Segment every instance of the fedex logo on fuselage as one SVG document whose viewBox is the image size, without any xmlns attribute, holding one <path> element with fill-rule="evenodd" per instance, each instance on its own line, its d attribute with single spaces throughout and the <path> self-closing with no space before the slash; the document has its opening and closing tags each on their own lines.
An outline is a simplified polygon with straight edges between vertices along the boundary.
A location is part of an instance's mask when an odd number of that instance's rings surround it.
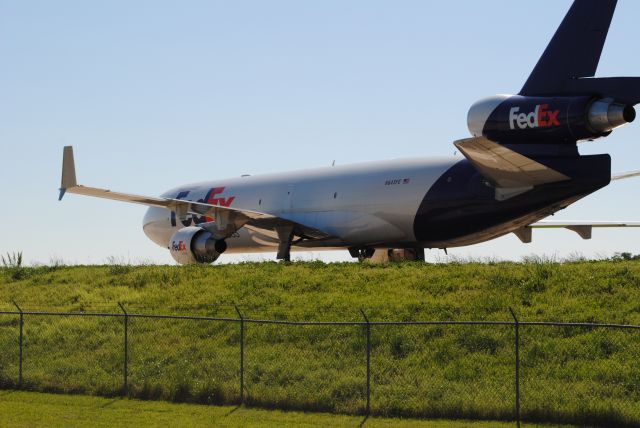
<svg viewBox="0 0 640 428">
<path fill-rule="evenodd" d="M 554 126 L 561 126 L 558 117 L 560 110 L 549 110 L 549 104 L 536 105 L 534 112 L 526 113 L 520 113 L 520 107 L 512 107 L 510 111 L 509 118 L 510 129 L 515 131 L 516 128 L 523 130 L 528 128 L 532 129 L 539 128 L 544 128 Z"/>
<path fill-rule="evenodd" d="M 214 188 L 210 188 L 204 198 L 198 199 L 196 202 L 204 203 L 224 207 L 230 207 L 237 197 L 231 196 L 225 197 L 221 195 L 225 191 L 225 187 L 218 187 Z M 197 225 L 203 223 L 215 221 L 213 218 L 205 216 L 198 216 L 194 214 L 190 214 L 183 220 L 181 220 L 182 225 L 186 227 L 191 226 L 193 224 Z M 176 212 L 172 210 L 170 220 L 172 228 L 177 226 Z M 190 191 L 181 191 L 176 197 L 176 199 L 183 199 L 187 200 Z"/>
<path fill-rule="evenodd" d="M 214 205 L 218 205 L 224 207 L 230 207 L 235 200 L 235 196 L 225 197 L 221 197 L 223 196 L 219 195 L 225 191 L 225 187 L 219 187 L 210 189 L 205 197 L 204 202 Z"/>
</svg>

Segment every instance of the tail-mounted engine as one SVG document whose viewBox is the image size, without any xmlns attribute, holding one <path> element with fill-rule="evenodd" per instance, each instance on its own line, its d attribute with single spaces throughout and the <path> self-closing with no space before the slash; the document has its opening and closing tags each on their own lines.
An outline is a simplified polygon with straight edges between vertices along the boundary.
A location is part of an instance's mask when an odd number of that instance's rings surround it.
<svg viewBox="0 0 640 428">
<path fill-rule="evenodd" d="M 199 227 L 185 227 L 176 232 L 171 238 L 169 245 L 171 255 L 179 264 L 188 264 L 203 263 L 207 264 L 212 263 L 217 260 L 220 255 L 226 251 L 227 247 L 225 240 L 221 239 L 216 239 L 211 232 Z"/>
<path fill-rule="evenodd" d="M 565 143 L 598 138 L 609 135 L 614 129 L 635 120 L 636 112 L 633 106 L 615 102 L 613 98 L 597 98 L 584 96 L 570 97 L 537 97 L 514 95 L 499 95 L 476 102 L 468 112 L 468 128 L 475 138 L 482 136 L 495 142 L 506 143 Z"/>
</svg>

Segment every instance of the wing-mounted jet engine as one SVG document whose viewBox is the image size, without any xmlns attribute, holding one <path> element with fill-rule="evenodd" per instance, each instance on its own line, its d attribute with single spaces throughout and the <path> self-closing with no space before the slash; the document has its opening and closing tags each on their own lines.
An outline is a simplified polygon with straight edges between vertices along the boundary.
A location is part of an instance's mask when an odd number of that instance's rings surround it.
<svg viewBox="0 0 640 428">
<path fill-rule="evenodd" d="M 181 264 L 185 264 L 204 263 L 208 264 L 216 261 L 222 253 L 226 252 L 227 246 L 226 241 L 217 237 L 212 233 L 200 227 L 186 227 L 179 230 L 172 235 L 169 246 L 170 253 L 174 260 Z"/>
</svg>

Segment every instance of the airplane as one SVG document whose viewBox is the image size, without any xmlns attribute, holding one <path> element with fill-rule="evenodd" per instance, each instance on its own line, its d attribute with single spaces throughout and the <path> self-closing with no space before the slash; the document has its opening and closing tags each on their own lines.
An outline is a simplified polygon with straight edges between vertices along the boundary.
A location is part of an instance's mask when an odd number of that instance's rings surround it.
<svg viewBox="0 0 640 428">
<path fill-rule="evenodd" d="M 167 249 L 179 264 L 212 263 L 223 253 L 277 252 L 277 260 L 291 261 L 291 252 L 347 249 L 353 257 L 362 260 L 379 257 L 395 260 L 425 260 L 425 249 L 445 249 L 476 244 L 514 233 L 523 243 L 531 243 L 533 228 L 566 228 L 589 240 L 595 227 L 640 227 L 640 222 L 552 222 L 542 220 L 617 180 L 640 176 L 640 171 L 611 175 L 611 158 L 607 154 L 583 156 L 578 152 L 578 142 L 608 137 L 615 129 L 636 120 L 635 104 L 640 103 L 640 77 L 594 78 L 618 0 L 575 0 L 551 41 L 518 94 L 493 96 L 476 102 L 468 111 L 468 127 L 472 137 L 453 142 L 464 157 L 438 158 L 417 158 L 364 163 L 182 185 L 154 198 L 77 185 L 73 148 L 64 146 L 60 201 L 66 193 L 110 199 L 149 206 L 143 221 L 143 232 L 155 243 Z"/>
</svg>

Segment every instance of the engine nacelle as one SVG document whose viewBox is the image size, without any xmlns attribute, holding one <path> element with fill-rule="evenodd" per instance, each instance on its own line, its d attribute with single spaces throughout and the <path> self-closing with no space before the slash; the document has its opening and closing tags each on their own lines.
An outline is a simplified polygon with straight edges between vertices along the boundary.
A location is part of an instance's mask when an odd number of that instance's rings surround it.
<svg viewBox="0 0 640 428">
<path fill-rule="evenodd" d="M 188 264 L 203 263 L 207 264 L 212 263 L 217 260 L 220 255 L 226 251 L 227 247 L 225 240 L 215 238 L 213 234 L 202 228 L 198 227 L 185 227 L 174 233 L 170 240 L 169 249 L 172 257 L 180 264 Z"/>
<path fill-rule="evenodd" d="M 478 137 L 482 136 L 493 141 L 503 143 L 562 143 L 599 138 L 609 135 L 613 129 L 635 120 L 636 112 L 633 106 L 617 103 L 611 98 L 595 98 L 586 96 L 570 97 L 530 97 L 515 95 L 499 95 L 479 101 L 472 106 L 468 114 L 468 127 L 473 136 Z"/>
</svg>

